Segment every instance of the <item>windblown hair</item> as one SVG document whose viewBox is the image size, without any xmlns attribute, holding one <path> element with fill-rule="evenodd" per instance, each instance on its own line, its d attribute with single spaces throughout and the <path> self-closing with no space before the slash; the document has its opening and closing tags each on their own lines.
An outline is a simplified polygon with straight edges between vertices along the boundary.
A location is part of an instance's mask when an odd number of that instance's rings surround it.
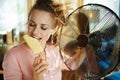
<svg viewBox="0 0 120 80">
<path fill-rule="evenodd" d="M 53 0 L 36 0 L 36 3 L 35 3 L 30 11 L 29 16 L 28 14 L 28 19 L 31 13 L 34 9 L 43 10 L 49 12 L 55 16 L 56 20 L 56 26 L 63 26 L 65 22 L 65 17 L 64 13 L 63 4 L 56 2 L 51 1 Z"/>
</svg>

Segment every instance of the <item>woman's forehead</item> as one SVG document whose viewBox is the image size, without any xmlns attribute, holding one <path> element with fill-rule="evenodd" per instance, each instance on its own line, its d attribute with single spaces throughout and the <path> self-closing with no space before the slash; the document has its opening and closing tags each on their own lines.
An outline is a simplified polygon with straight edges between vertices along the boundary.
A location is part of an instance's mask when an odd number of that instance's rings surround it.
<svg viewBox="0 0 120 80">
<path fill-rule="evenodd" d="M 48 12 L 43 10 L 38 10 L 36 9 L 32 11 L 30 15 L 29 20 L 32 20 L 37 23 L 42 24 L 48 24 L 52 25 L 54 23 L 55 19 L 55 18 L 52 14 Z"/>
</svg>

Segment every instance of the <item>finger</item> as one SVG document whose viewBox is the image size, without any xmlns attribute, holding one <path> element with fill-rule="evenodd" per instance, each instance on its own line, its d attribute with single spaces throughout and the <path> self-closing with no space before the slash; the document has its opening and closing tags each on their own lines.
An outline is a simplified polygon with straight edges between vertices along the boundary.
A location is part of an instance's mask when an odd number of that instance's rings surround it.
<svg viewBox="0 0 120 80">
<path fill-rule="evenodd" d="M 41 52 L 40 52 L 38 56 L 39 57 L 43 58 L 44 60 L 46 57 L 45 53 L 46 54 L 45 50 Z"/>
<path fill-rule="evenodd" d="M 35 69 L 36 70 L 43 66 L 44 66 L 48 65 L 46 61 L 42 61 L 42 62 L 38 64 L 34 67 Z"/>
<path fill-rule="evenodd" d="M 45 65 L 41 67 L 37 70 L 35 71 L 38 73 L 43 73 L 47 71 L 48 66 L 46 65 L 45 67 Z"/>
<path fill-rule="evenodd" d="M 45 66 L 49 66 L 48 65 L 46 61 L 42 61 L 42 62 L 38 64 L 35 66 L 34 67 L 34 68 L 36 72 L 39 68 L 40 69 Z"/>
<path fill-rule="evenodd" d="M 36 57 L 35 58 L 33 64 L 33 66 L 35 66 L 41 62 L 42 60 L 41 56 L 39 55 Z"/>
</svg>

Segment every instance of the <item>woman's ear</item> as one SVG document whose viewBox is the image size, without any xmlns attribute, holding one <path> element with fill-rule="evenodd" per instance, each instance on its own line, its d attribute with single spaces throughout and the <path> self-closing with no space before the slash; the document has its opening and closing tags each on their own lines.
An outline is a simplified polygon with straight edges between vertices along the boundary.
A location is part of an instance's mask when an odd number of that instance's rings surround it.
<svg viewBox="0 0 120 80">
<path fill-rule="evenodd" d="M 57 42 L 57 35 L 58 37 L 57 33 L 59 28 L 58 27 L 54 28 L 52 31 L 51 29 L 51 34 L 47 42 L 51 44 L 56 44 Z"/>
<path fill-rule="evenodd" d="M 47 42 L 48 43 L 53 45 L 56 44 L 57 40 L 57 35 L 53 34 L 51 34 Z"/>
</svg>

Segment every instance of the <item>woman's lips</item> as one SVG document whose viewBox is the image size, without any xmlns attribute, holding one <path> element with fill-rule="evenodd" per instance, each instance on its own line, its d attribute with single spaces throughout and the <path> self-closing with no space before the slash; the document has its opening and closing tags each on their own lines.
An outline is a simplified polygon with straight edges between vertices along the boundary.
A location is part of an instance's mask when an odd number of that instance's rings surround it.
<svg viewBox="0 0 120 80">
<path fill-rule="evenodd" d="M 34 38 L 38 40 L 39 41 L 43 38 L 32 36 Z"/>
</svg>

